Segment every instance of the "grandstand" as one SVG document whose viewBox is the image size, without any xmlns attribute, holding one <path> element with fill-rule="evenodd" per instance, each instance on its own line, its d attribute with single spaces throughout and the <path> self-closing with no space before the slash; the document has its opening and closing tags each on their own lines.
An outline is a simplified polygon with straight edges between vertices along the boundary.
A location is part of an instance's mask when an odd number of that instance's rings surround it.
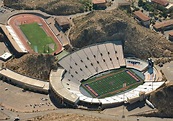
<svg viewBox="0 0 173 121">
<path fill-rule="evenodd" d="M 123 49 L 120 41 L 116 41 L 114 42 L 109 42 L 101 44 L 94 45 L 81 49 L 66 56 L 60 59 L 58 63 L 62 66 L 62 69 L 58 69 L 57 71 L 51 73 L 50 78 L 50 85 L 53 91 L 57 96 L 58 99 L 61 103 L 75 107 L 83 107 L 91 108 L 102 109 L 110 107 L 124 103 L 131 103 L 135 102 L 139 100 L 143 100 L 148 94 L 159 87 L 165 83 L 163 82 L 154 82 L 154 80 L 148 81 L 145 82 L 145 77 L 144 73 L 147 72 L 147 68 L 148 66 L 147 62 L 136 59 L 129 58 L 125 59 L 123 55 Z M 132 88 L 128 88 L 121 90 L 125 81 L 127 88 L 130 84 Z M 118 76 L 113 79 L 108 75 L 113 73 L 112 77 L 113 76 Z M 81 85 L 88 89 L 88 91 L 84 89 L 81 90 Z M 107 77 L 97 81 L 95 81 L 102 77 L 102 76 Z M 117 93 L 107 94 L 107 93 L 118 91 Z M 158 72 L 154 72 L 156 77 Z M 116 87 L 118 89 L 112 89 Z M 103 87 L 100 86 L 103 85 Z"/>
<path fill-rule="evenodd" d="M 1 69 L 0 72 L 0 78 L 4 79 L 9 82 L 25 89 L 31 90 L 37 92 L 46 93 L 47 95 L 49 88 L 49 82 L 46 82 L 42 81 L 32 78 L 22 75 L 8 69 Z"/>
<path fill-rule="evenodd" d="M 7 38 L 8 38 L 10 42 L 13 46 L 16 51 L 20 53 L 26 53 L 29 51 L 27 49 L 23 44 L 16 33 L 15 32 L 12 27 L 7 25 L 6 27 L 5 25 L 1 27 L 4 32 L 7 36 Z"/>
</svg>

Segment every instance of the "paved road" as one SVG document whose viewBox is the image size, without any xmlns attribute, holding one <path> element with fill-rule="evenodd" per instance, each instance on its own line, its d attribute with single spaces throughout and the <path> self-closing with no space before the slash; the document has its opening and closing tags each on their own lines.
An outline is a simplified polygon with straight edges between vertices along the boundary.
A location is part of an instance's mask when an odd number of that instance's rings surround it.
<svg viewBox="0 0 173 121">
<path fill-rule="evenodd" d="M 10 115 L 10 119 L 7 121 L 13 121 L 14 117 L 19 116 L 21 120 L 25 120 L 38 116 L 45 115 L 49 113 L 73 113 L 81 115 L 91 116 L 98 117 L 105 119 L 115 119 L 121 121 L 136 121 L 138 117 L 140 120 L 141 121 L 172 121 L 172 119 L 160 118 L 156 118 L 152 117 L 150 118 L 144 117 L 128 116 L 126 114 L 125 118 L 122 118 L 122 115 L 111 115 L 103 113 L 101 113 L 94 111 L 89 111 L 77 109 L 59 109 L 52 111 L 47 111 L 32 113 L 18 113 L 9 111 L 5 109 L 4 108 L 3 112 L 8 115 Z M 114 110 L 119 110 L 119 108 L 118 108 Z"/>
</svg>

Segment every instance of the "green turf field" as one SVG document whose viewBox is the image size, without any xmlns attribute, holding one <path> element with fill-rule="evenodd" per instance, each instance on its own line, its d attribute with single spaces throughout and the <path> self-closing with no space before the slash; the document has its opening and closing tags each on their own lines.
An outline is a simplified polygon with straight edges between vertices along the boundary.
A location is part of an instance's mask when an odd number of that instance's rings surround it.
<svg viewBox="0 0 173 121">
<path fill-rule="evenodd" d="M 133 71 L 127 70 L 129 71 L 137 78 L 141 81 L 138 82 L 130 75 L 126 72 L 125 73 L 125 69 L 118 69 L 120 70 L 116 70 L 108 74 L 103 75 L 99 77 L 90 79 L 83 82 L 81 86 L 93 97 L 103 98 L 106 97 L 114 95 L 121 92 L 125 90 L 134 88 L 143 83 L 143 80 L 132 72 Z M 98 94 L 98 96 L 94 94 L 91 90 L 88 89 L 86 85 L 88 85 L 92 90 Z M 126 88 L 123 88 L 123 83 L 126 83 Z"/>
<path fill-rule="evenodd" d="M 45 32 L 38 23 L 32 23 L 30 24 L 26 24 L 20 25 L 20 28 L 30 43 L 29 44 L 34 51 L 40 53 L 51 53 L 57 49 L 57 46 L 54 41 L 50 36 L 47 36 L 47 34 Z"/>
</svg>

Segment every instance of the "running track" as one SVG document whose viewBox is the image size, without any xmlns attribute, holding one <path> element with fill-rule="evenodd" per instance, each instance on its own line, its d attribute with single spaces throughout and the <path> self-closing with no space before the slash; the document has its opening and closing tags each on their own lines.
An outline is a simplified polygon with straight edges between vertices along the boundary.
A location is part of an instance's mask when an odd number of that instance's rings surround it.
<svg viewBox="0 0 173 121">
<path fill-rule="evenodd" d="M 38 16 L 31 14 L 18 14 L 20 15 L 16 15 L 10 18 L 8 22 L 8 24 L 12 27 L 19 38 L 25 47 L 30 53 L 34 53 L 33 49 L 31 48 L 27 42 L 27 40 L 23 33 L 20 29 L 19 25 L 23 24 L 27 24 L 35 22 L 42 24 L 42 26 L 47 35 L 52 37 L 54 41 L 57 45 L 57 50 L 56 50 L 53 52 L 57 54 L 61 52 L 63 48 L 62 49 L 62 45 L 58 39 L 52 31 L 44 20 L 44 19 Z"/>
</svg>

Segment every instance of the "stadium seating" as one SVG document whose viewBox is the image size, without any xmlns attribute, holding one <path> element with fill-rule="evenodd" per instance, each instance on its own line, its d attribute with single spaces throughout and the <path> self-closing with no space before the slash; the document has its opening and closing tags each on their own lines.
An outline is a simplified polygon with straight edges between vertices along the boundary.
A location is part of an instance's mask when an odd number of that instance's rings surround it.
<svg viewBox="0 0 173 121">
<path fill-rule="evenodd" d="M 7 29 L 14 40 L 15 42 L 23 52 L 27 52 L 27 50 L 17 35 L 11 26 L 6 26 L 6 30 Z"/>
<path fill-rule="evenodd" d="M 67 56 L 59 61 L 59 64 L 64 68 L 71 74 L 79 80 L 86 79 L 98 73 L 112 69 L 120 68 L 119 62 L 124 64 L 120 64 L 124 66 L 125 63 L 124 58 L 122 53 L 118 54 L 121 62 L 118 61 L 120 60 L 117 60 L 117 53 L 122 52 L 122 47 L 118 47 L 118 49 L 116 52 L 114 49 L 114 44 L 112 43 L 104 43 L 106 44 L 94 45 L 96 46 L 91 46 L 87 48 L 82 49 Z"/>
<path fill-rule="evenodd" d="M 117 57 L 119 58 L 117 58 L 119 62 L 120 66 L 125 66 L 125 64 L 126 66 L 125 61 L 122 48 L 122 44 L 120 42 L 116 42 L 114 45 L 114 47 L 117 52 Z"/>
<path fill-rule="evenodd" d="M 83 51 L 86 53 L 86 55 L 89 58 L 90 61 L 89 63 L 87 63 L 88 67 L 92 71 L 92 68 L 94 72 L 92 73 L 92 75 L 95 75 L 95 74 L 102 72 L 102 69 L 99 63 L 99 64 L 96 62 L 96 55 L 92 53 L 91 49 L 90 48 L 85 48 Z M 87 61 L 87 59 L 85 61 Z M 91 63 L 93 64 L 91 65 Z M 92 67 L 90 68 L 90 67 Z M 94 68 L 94 69 L 93 68 Z"/>
<path fill-rule="evenodd" d="M 109 55 L 107 50 L 106 47 L 107 46 L 103 46 L 106 44 L 102 45 L 98 45 L 98 46 L 100 53 L 101 57 L 102 55 L 103 61 L 103 65 L 105 62 L 106 67 L 107 65 L 108 70 L 113 69 L 114 69 L 114 67 L 110 59 L 109 60 Z"/>
</svg>

